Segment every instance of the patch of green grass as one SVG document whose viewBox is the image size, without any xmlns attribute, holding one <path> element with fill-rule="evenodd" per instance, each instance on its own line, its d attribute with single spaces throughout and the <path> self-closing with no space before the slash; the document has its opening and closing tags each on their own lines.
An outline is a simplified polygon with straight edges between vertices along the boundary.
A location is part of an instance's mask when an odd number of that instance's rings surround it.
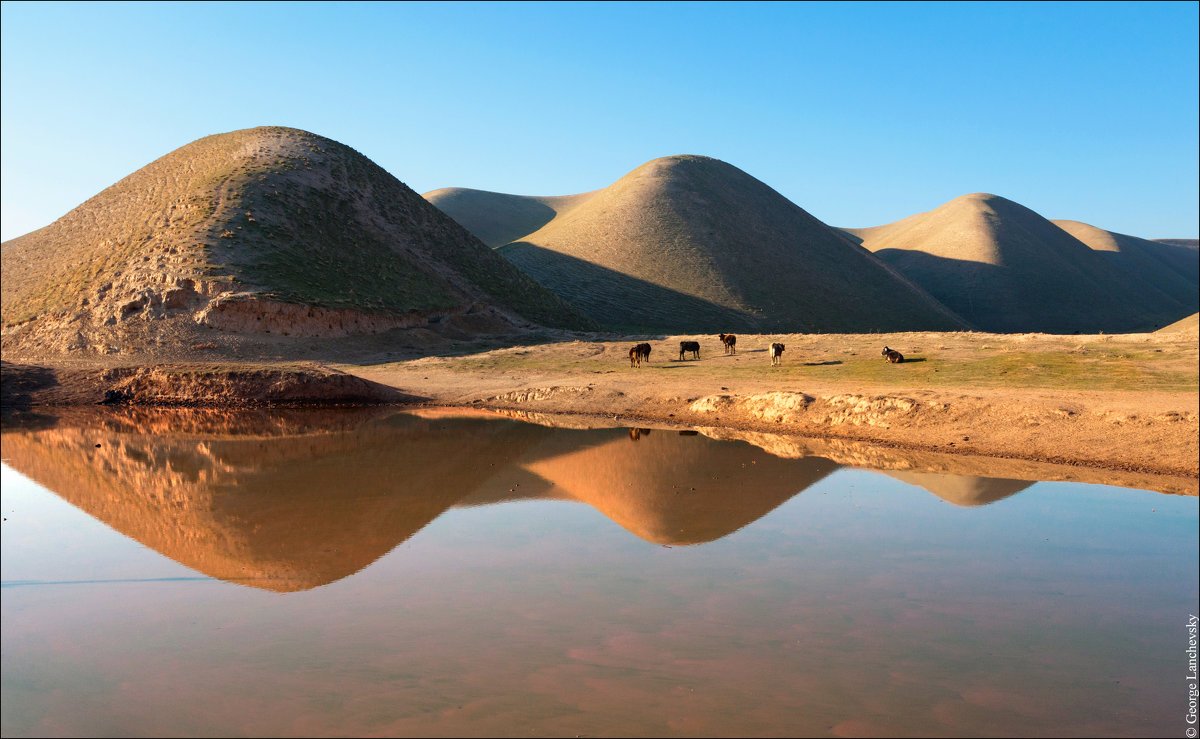
<svg viewBox="0 0 1200 739">
<path fill-rule="evenodd" d="M 1179 390 L 1196 389 L 1196 374 L 1172 368 L 1158 367 L 1148 358 L 1112 359 L 1094 354 L 1082 355 L 1065 352 L 1007 352 L 971 359 L 939 359 L 936 354 L 910 355 L 903 364 L 893 365 L 875 357 L 847 357 L 838 364 L 822 364 L 819 359 L 782 365 L 788 377 L 810 377 L 827 380 L 858 381 L 875 384 L 895 384 L 941 387 L 1048 388 L 1114 390 Z M 738 367 L 738 374 L 751 369 Z"/>
<path fill-rule="evenodd" d="M 742 354 L 740 363 L 718 354 L 695 362 L 678 363 L 661 356 L 638 371 L 650 383 L 658 372 L 677 371 L 681 364 L 688 367 L 689 376 L 726 378 L 730 381 L 775 378 L 793 383 L 807 379 L 852 384 L 916 387 L 1055 388 L 1076 390 L 1193 391 L 1197 389 L 1197 370 L 1173 354 L 1143 349 L 1106 348 L 1082 353 L 1067 351 L 1005 351 L 981 352 L 973 359 L 940 358 L 937 352 L 917 352 L 906 356 L 906 362 L 895 366 L 876 356 L 800 350 L 785 356 L 783 365 L 771 368 L 765 352 Z M 566 351 L 544 354 L 510 351 L 457 359 L 447 364 L 450 370 L 466 372 L 590 372 L 629 369 L 627 360 L 613 352 L 593 357 L 575 357 Z"/>
<path fill-rule="evenodd" d="M 282 301 L 333 308 L 350 308 L 397 312 L 449 309 L 457 304 L 444 281 L 417 266 L 384 241 L 380 235 L 363 226 L 350 196 L 335 198 L 324 192 L 292 185 L 287 196 L 240 200 L 232 222 L 219 224 L 213 229 L 234 226 L 234 236 L 228 239 L 210 238 L 217 252 L 225 246 L 235 252 L 227 261 L 243 278 Z M 247 211 L 254 214 L 252 219 L 244 215 Z"/>
</svg>

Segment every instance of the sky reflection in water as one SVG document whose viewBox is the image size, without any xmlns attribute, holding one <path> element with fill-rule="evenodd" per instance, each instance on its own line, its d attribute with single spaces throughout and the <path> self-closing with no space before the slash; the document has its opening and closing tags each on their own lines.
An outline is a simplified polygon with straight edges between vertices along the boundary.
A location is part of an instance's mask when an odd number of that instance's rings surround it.
<svg viewBox="0 0 1200 739">
<path fill-rule="evenodd" d="M 408 414 L 287 412 L 270 414 L 138 414 L 63 421 L 3 435 L 3 733 L 96 735 L 363 734 L 463 735 L 1140 734 L 1180 730 L 1185 624 L 1197 601 L 1197 498 L 1099 486 L 851 469 L 822 457 L 783 458 L 752 444 L 665 431 L 563 430 L 505 420 Z"/>
</svg>

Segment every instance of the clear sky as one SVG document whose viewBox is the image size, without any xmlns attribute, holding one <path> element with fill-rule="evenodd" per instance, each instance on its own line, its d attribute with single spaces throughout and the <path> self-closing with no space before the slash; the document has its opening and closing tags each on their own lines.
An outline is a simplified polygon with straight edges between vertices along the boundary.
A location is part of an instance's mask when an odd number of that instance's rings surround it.
<svg viewBox="0 0 1200 739">
<path fill-rule="evenodd" d="M 114 181 L 189 141 L 208 134 L 267 124 L 299 127 L 339 140 L 364 153 L 419 192 L 449 185 L 526 194 L 565 194 L 603 187 L 650 158 L 679 153 L 709 154 L 739 166 L 831 225 L 862 226 L 889 222 L 969 192 L 988 191 L 1019 201 L 1048 217 L 1079 219 L 1108 229 L 1150 237 L 1196 237 L 1199 230 L 1198 3 L 942 4 L 304 4 L 2 4 L 0 236 L 7 239 L 47 224 Z"/>
</svg>

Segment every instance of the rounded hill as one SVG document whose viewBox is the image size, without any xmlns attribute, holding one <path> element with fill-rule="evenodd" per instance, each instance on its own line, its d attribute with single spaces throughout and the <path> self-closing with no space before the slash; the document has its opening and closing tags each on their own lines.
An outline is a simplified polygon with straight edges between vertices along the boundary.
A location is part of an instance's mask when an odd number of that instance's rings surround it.
<svg viewBox="0 0 1200 739">
<path fill-rule="evenodd" d="M 763 183 L 730 164 L 709 157 L 685 155 L 657 159 L 640 166 L 610 186 L 576 198 L 533 232 L 499 248 L 504 256 L 599 324 L 614 330 L 684 332 L 730 330 L 755 331 L 839 331 L 940 330 L 964 328 L 963 321 L 870 254 Z M 457 215 L 464 224 L 479 223 L 478 215 Z"/>
<path fill-rule="evenodd" d="M 394 328 L 454 324 L 465 330 L 489 331 L 535 322 L 550 326 L 581 327 L 588 325 L 563 302 L 520 272 L 386 171 L 348 146 L 301 130 L 264 127 L 205 137 L 174 151 L 112 185 L 49 226 L 3 244 L 3 318 L 5 346 L 23 351 L 157 351 L 201 342 L 219 347 L 255 335 L 325 337 L 378 332 Z"/>
<path fill-rule="evenodd" d="M 1131 274 L 1124 274 L 1122 266 L 1025 206 L 993 194 L 977 193 L 962 196 L 929 211 L 881 227 L 847 230 L 865 246 L 975 326 L 988 331 L 1013 332 L 1041 331 L 1050 333 L 1139 331 L 1156 328 L 1185 314 L 1176 300 L 1157 287 L 1143 288 L 1149 279 L 1141 265 Z"/>
</svg>

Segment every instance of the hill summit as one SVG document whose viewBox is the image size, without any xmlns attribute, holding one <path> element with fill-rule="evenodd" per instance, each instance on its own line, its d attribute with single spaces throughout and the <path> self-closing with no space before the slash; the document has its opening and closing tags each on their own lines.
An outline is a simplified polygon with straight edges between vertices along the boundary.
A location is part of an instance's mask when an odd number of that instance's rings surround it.
<svg viewBox="0 0 1200 739">
<path fill-rule="evenodd" d="M 458 325 L 473 331 L 504 330 L 533 323 L 561 327 L 587 327 L 589 323 L 379 166 L 344 144 L 294 128 L 262 127 L 206 137 L 173 151 L 111 186 L 45 228 L 4 243 L 2 306 L 5 348 L 28 353 L 160 351 L 200 344 L 220 346 L 263 337 L 334 337 L 418 326 Z"/>
<path fill-rule="evenodd" d="M 505 257 L 601 325 L 618 331 L 824 331 L 951 330 L 966 327 L 962 320 L 841 233 L 824 224 L 763 183 L 730 164 L 709 157 L 684 155 L 651 160 L 602 190 L 567 198 L 536 198 L 458 190 L 435 191 L 426 197 L 483 238 L 491 238 Z M 498 236 L 514 240 L 499 245 Z"/>
<path fill-rule="evenodd" d="M 885 226 L 846 230 L 877 255 L 980 329 L 1001 332 L 1120 332 L 1153 330 L 1196 310 L 1186 305 L 1186 276 L 1172 274 L 1172 267 L 1148 252 L 1144 244 L 1125 243 L 1123 249 L 1097 229 L 1072 222 L 1053 223 L 1027 207 L 994 194 L 976 193 L 958 197 L 928 212 L 917 214 Z M 1082 242 L 1077 236 L 1094 240 L 1094 247 Z M 1193 281 L 1189 290 L 1194 299 L 1196 287 Z M 1157 245 L 1164 253 L 1171 247 Z"/>
</svg>

